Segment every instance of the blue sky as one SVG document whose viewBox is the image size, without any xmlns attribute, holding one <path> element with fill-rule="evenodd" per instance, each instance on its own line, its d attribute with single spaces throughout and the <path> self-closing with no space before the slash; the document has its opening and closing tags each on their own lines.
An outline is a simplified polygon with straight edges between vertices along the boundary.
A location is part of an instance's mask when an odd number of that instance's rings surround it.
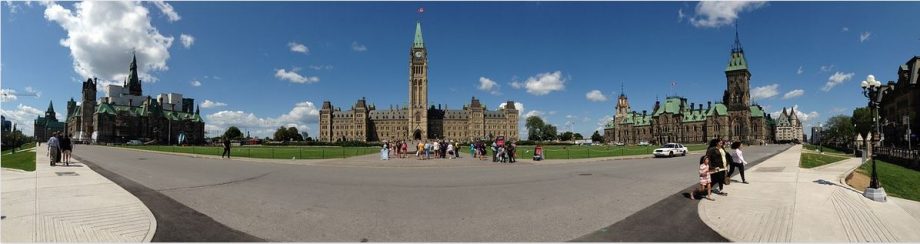
<svg viewBox="0 0 920 244">
<path fill-rule="evenodd" d="M 7 118 L 27 125 L 53 101 L 60 115 L 66 110 L 65 100 L 80 97 L 80 82 L 91 76 L 119 84 L 127 72 L 132 50 L 137 50 L 145 94 L 179 92 L 200 102 L 210 136 L 233 124 L 259 136 L 267 136 L 280 125 L 295 126 L 316 135 L 317 109 L 325 99 L 346 110 L 361 96 L 381 108 L 407 104 L 408 49 L 413 39 L 415 22 L 420 19 L 430 60 L 429 103 L 459 108 L 476 95 L 491 109 L 509 99 L 523 104 L 523 114 L 538 115 L 563 129 L 589 135 L 613 115 L 616 97 L 622 84 L 634 110 L 651 110 L 656 98 L 679 94 L 698 104 L 720 100 L 726 83 L 724 73 L 737 22 L 752 76 L 751 87 L 754 101 L 773 113 L 796 105 L 809 126 L 866 104 L 857 83 L 871 73 L 881 80 L 895 80 L 897 67 L 920 52 L 920 32 L 910 25 L 920 10 L 920 3 L 906 2 L 433 2 L 117 2 L 71 3 L 3 2 L 0 20 L 3 101 L 2 112 Z M 416 11 L 420 6 L 426 11 L 420 16 Z"/>
</svg>

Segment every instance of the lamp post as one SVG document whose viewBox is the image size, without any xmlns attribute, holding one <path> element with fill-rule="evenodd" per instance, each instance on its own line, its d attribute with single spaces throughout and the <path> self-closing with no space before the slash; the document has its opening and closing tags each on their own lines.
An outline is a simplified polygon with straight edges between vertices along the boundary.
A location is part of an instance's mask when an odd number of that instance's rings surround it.
<svg viewBox="0 0 920 244">
<path fill-rule="evenodd" d="M 891 83 L 883 86 L 881 82 L 877 81 L 873 75 L 868 75 L 867 79 L 861 82 L 861 87 L 863 90 L 863 95 L 869 99 L 868 107 L 874 111 L 873 119 L 875 123 L 875 132 L 871 134 L 873 137 L 868 146 L 872 162 L 872 168 L 870 184 L 864 193 L 864 196 L 875 201 L 884 202 L 886 201 L 886 194 L 879 181 L 877 175 L 875 155 L 871 149 L 871 145 L 875 138 L 878 138 L 881 134 L 879 118 L 879 114 L 880 104 L 885 94 L 894 89 L 894 85 Z"/>
</svg>

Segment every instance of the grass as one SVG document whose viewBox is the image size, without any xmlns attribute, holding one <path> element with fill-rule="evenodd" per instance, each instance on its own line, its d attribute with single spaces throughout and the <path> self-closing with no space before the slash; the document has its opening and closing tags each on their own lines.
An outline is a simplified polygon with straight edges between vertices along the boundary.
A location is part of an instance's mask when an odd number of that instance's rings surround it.
<svg viewBox="0 0 920 244">
<path fill-rule="evenodd" d="M 243 147 L 231 147 L 231 157 L 267 158 L 268 159 L 314 159 L 343 158 L 371 154 L 379 152 L 379 148 L 375 147 L 279 147 L 257 146 L 247 146 Z M 223 152 L 223 147 L 193 146 L 153 146 L 144 145 L 142 146 L 124 146 L 130 148 L 155 151 L 220 156 Z"/>
<path fill-rule="evenodd" d="M 635 155 L 650 155 L 658 146 L 576 146 L 578 145 L 566 146 L 553 145 L 551 146 L 543 146 L 544 154 L 547 159 L 573 159 L 603 157 L 626 156 Z M 535 146 L 529 145 L 522 145 L 517 148 L 518 158 L 532 158 Z M 707 145 L 701 144 L 686 145 L 689 151 L 696 151 L 705 149 Z"/>
<path fill-rule="evenodd" d="M 812 168 L 832 163 L 847 159 L 846 157 L 833 156 L 829 155 L 803 152 L 800 159 L 800 167 L 805 168 Z"/>
<path fill-rule="evenodd" d="M 25 151 L 26 149 L 34 147 L 36 145 L 32 142 L 30 146 L 24 145 L 22 150 L 17 150 L 17 152 L 13 154 L 7 154 L 12 151 L 8 150 L 2 152 L 2 160 L 0 160 L 3 168 L 10 168 L 23 170 L 28 171 L 34 171 L 36 168 L 36 151 Z"/>
<path fill-rule="evenodd" d="M 914 170 L 876 159 L 878 179 L 882 186 L 889 195 L 897 197 L 916 201 L 920 201 L 920 175 L 920 171 Z M 857 169 L 857 172 L 868 176 L 871 172 L 871 161 Z"/>
<path fill-rule="evenodd" d="M 810 144 L 806 144 L 802 146 L 804 147 L 802 148 L 807 149 L 812 151 L 816 151 L 820 148 L 822 151 L 823 152 L 827 153 L 840 154 L 847 154 L 847 153 L 828 147 L 820 147 L 817 145 Z"/>
</svg>

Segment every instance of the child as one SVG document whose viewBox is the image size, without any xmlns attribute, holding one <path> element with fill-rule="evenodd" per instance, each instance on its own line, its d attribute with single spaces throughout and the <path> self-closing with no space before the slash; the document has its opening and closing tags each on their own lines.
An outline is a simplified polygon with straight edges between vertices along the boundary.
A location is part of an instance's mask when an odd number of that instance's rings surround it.
<svg viewBox="0 0 920 244">
<path fill-rule="evenodd" d="M 703 155 L 700 160 L 699 171 L 700 183 L 699 192 L 706 192 L 706 196 L 705 198 L 709 200 L 714 201 L 711 197 L 711 185 L 710 187 L 711 179 L 709 169 L 709 160 L 708 156 Z M 695 201 L 695 192 L 691 192 L 690 197 Z"/>
</svg>

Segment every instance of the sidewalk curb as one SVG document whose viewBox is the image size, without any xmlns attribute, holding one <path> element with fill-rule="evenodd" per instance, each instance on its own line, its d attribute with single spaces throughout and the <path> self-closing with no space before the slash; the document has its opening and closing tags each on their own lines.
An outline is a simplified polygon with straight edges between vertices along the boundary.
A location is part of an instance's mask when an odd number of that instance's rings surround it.
<svg viewBox="0 0 920 244">
<path fill-rule="evenodd" d="M 860 164 L 853 168 L 846 171 L 847 173 L 842 174 L 838 179 L 841 186 L 858 192 L 863 192 L 856 189 L 849 185 L 846 181 L 851 175 L 855 174 L 855 170 L 859 168 L 861 166 L 867 162 L 861 162 Z"/>
</svg>

